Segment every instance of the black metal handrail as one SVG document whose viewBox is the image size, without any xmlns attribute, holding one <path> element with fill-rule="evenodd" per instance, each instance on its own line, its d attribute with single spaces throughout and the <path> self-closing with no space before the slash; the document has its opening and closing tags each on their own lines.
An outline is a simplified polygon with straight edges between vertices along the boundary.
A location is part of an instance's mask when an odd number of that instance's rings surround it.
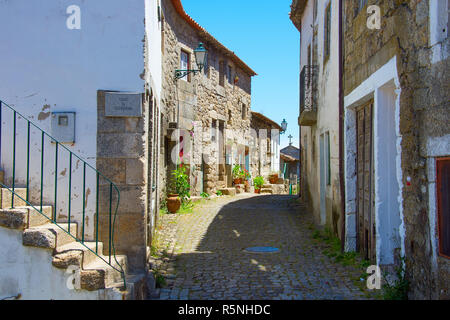
<svg viewBox="0 0 450 320">
<path fill-rule="evenodd" d="M 120 192 L 117 186 L 109 179 L 61 143 L 6 103 L 0 100 L 0 124 L 2 124 L 3 106 L 7 107 L 13 114 L 12 161 L 12 188 L 0 183 L 1 187 L 7 189 L 12 193 L 11 202 L 11 208 L 15 208 L 14 203 L 16 196 L 66 233 L 77 242 L 81 244 L 112 268 L 120 273 L 123 279 L 124 289 L 126 285 L 125 273 L 122 266 L 117 259 L 114 241 L 115 223 L 120 201 Z M 68 231 L 60 226 L 56 220 L 57 216 L 58 176 L 58 161 L 60 147 L 69 153 L 69 167 L 68 196 L 67 200 L 68 206 Z M 83 184 L 81 238 L 71 234 L 72 187 L 72 163 L 74 158 L 82 162 L 83 170 Z M 53 217 L 48 217 L 43 211 L 44 177 L 44 164 L 45 158 L 44 149 L 46 136 L 55 144 L 55 165 L 54 172 L 55 176 L 54 185 L 54 198 Z M 16 175 L 17 123 L 18 117 L 25 120 L 27 125 L 26 188 L 26 197 L 24 198 L 16 192 Z M 40 198 L 38 207 L 30 203 L 30 135 L 32 126 L 40 132 L 41 147 L 40 164 Z M 101 256 L 98 251 L 99 223 L 99 200 L 100 178 L 104 179 L 109 187 L 109 234 L 108 261 Z M 95 240 L 96 245 L 95 252 L 86 245 L 85 235 L 86 217 L 86 178 L 87 168 L 95 172 L 96 180 Z M 113 207 L 113 190 L 117 195 L 117 199 Z M 114 266 L 111 259 L 113 258 L 118 267 Z M 2 129 L 0 125 L 0 141 Z"/>
<path fill-rule="evenodd" d="M 305 111 L 317 111 L 316 96 L 315 98 L 316 92 L 316 86 L 317 78 L 316 73 L 317 67 L 313 65 L 307 65 L 302 68 L 300 79 L 300 113 L 303 113 Z"/>
</svg>

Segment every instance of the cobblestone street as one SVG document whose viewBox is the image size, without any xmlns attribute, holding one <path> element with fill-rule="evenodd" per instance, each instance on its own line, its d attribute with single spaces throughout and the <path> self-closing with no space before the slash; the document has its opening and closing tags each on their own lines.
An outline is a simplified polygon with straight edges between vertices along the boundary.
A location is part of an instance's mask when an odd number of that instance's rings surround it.
<svg viewBox="0 0 450 320">
<path fill-rule="evenodd" d="M 364 270 L 353 266 L 344 266 L 323 254 L 319 244 L 313 240 L 310 215 L 289 196 L 263 196 L 241 195 L 233 198 L 223 197 L 214 199 L 197 206 L 192 214 L 176 215 L 165 215 L 161 217 L 155 242 L 161 257 L 152 259 L 152 265 L 165 279 L 166 284 L 160 291 L 160 299 L 204 300 L 241 299 L 366 299 L 371 296 L 362 291 L 356 284 Z M 276 253 L 249 253 L 244 251 L 247 247 L 270 246 L 281 249 Z"/>
</svg>

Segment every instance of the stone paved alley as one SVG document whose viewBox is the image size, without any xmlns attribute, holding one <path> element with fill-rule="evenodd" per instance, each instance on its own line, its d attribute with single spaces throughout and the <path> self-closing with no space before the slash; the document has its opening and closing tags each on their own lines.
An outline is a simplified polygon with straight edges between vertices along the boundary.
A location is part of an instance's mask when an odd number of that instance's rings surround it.
<svg viewBox="0 0 450 320">
<path fill-rule="evenodd" d="M 171 299 L 194 300 L 251 299 L 366 299 L 371 297 L 370 293 L 362 291 L 357 284 L 364 270 L 356 265 L 346 266 L 335 262 L 323 253 L 320 243 L 314 241 L 310 215 L 289 196 L 265 196 L 241 195 L 233 198 L 223 197 L 204 202 L 195 209 L 194 213 L 181 215 L 162 215 L 155 241 L 159 254 L 159 258 L 152 258 L 152 267 L 165 278 L 166 285 L 161 289 L 159 298 L 164 300 Z M 255 246 L 272 246 L 280 249 L 279 253 L 246 253 L 243 249 Z"/>
</svg>

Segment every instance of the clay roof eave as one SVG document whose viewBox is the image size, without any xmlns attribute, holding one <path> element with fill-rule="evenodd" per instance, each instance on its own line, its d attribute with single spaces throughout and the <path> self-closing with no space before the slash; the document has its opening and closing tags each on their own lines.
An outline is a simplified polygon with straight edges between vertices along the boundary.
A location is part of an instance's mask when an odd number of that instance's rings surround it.
<svg viewBox="0 0 450 320">
<path fill-rule="evenodd" d="M 227 48 L 211 35 L 192 18 L 186 13 L 180 0 L 171 0 L 172 4 L 179 15 L 192 27 L 199 32 L 201 36 L 202 36 L 220 50 L 225 52 L 227 56 L 231 59 L 250 76 L 255 76 L 258 74 L 254 71 L 246 64 L 232 51 Z"/>
<path fill-rule="evenodd" d="M 269 123 L 276 128 L 280 130 L 282 129 L 280 125 L 271 119 L 265 116 L 260 113 L 253 111 L 251 112 L 253 117 L 254 116 L 265 122 Z"/>
<path fill-rule="evenodd" d="M 287 162 L 297 162 L 300 160 L 293 158 L 295 157 L 292 157 L 288 155 L 281 153 L 280 154 L 281 159 L 282 159 Z"/>
</svg>

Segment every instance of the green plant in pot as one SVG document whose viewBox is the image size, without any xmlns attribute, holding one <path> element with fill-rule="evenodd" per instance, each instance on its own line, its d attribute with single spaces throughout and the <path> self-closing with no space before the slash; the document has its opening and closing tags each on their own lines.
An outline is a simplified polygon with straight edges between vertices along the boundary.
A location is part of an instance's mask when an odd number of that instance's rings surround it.
<svg viewBox="0 0 450 320">
<path fill-rule="evenodd" d="M 186 168 L 182 165 L 181 165 L 177 167 L 177 169 L 172 171 L 172 178 L 171 191 L 168 195 L 167 203 L 168 211 L 171 213 L 176 213 L 180 209 L 181 205 L 189 202 L 190 196 L 190 188 L 189 177 L 186 172 Z"/>
<path fill-rule="evenodd" d="M 240 165 L 235 165 L 233 168 L 232 172 L 234 184 L 237 185 L 242 184 L 243 180 L 245 174 Z"/>
<path fill-rule="evenodd" d="M 245 192 L 249 192 L 250 190 L 250 186 L 251 174 L 245 169 L 243 170 L 244 176 L 243 176 L 245 188 Z"/>
<path fill-rule="evenodd" d="M 258 195 L 261 191 L 262 186 L 265 184 L 264 178 L 261 176 L 256 176 L 253 181 L 255 189 L 255 193 L 258 193 Z"/>
</svg>

